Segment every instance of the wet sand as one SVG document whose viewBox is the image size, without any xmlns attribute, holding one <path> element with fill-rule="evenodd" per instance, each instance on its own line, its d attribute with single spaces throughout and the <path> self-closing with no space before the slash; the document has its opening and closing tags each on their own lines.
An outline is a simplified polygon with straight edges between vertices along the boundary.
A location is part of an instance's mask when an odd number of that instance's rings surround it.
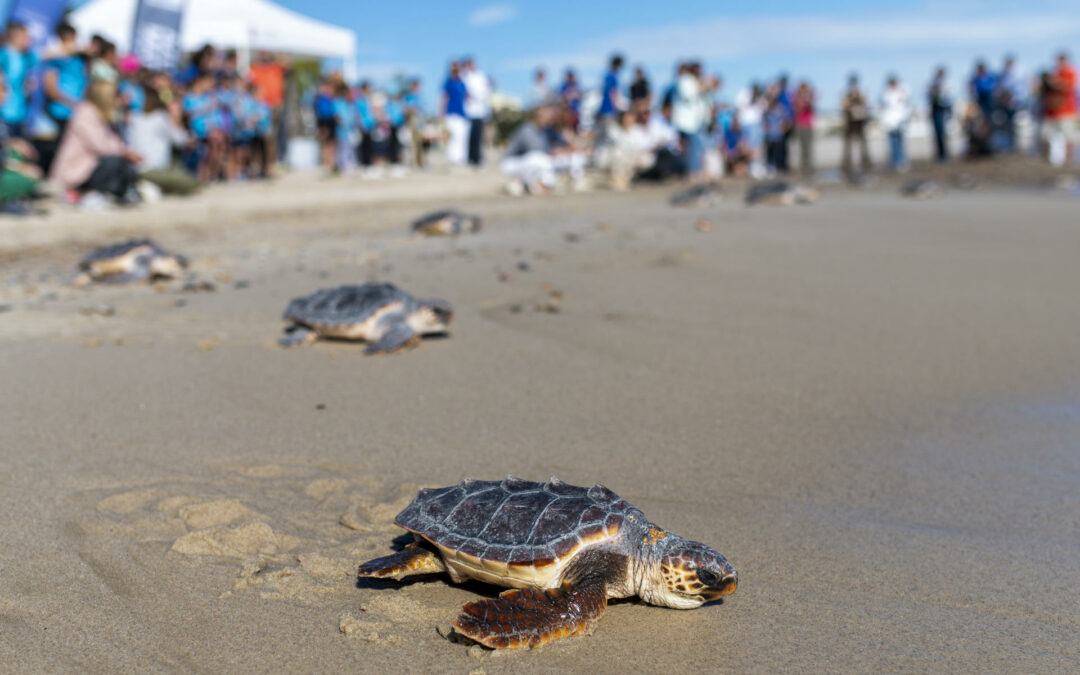
<svg viewBox="0 0 1080 675">
<path fill-rule="evenodd" d="M 183 293 L 179 286 L 72 289 L 62 283 L 85 246 L 58 242 L 0 265 L 1 464 L 4 483 L 0 525 L 0 662 L 29 671 L 434 672 L 840 671 L 1075 672 L 1080 666 L 1080 308 L 1078 199 L 1031 190 L 952 191 L 944 199 L 911 203 L 890 190 L 836 190 L 812 207 L 746 208 L 737 194 L 706 210 L 672 210 L 662 190 L 525 200 L 479 196 L 459 202 L 486 217 L 483 232 L 457 240 L 407 238 L 403 223 L 437 202 L 390 202 L 343 210 L 155 226 L 155 239 L 196 259 L 195 274 L 216 284 L 216 292 Z M 628 602 L 612 603 L 594 635 L 531 651 L 494 652 L 443 638 L 460 605 L 494 589 L 436 580 L 357 587 L 355 564 L 392 549 L 394 516 L 420 486 L 507 475 L 607 485 L 666 528 L 718 547 L 740 571 L 740 588 L 723 602 L 685 613 Z M 322 287 L 377 278 L 455 303 L 452 334 L 396 356 L 365 358 L 357 345 L 339 342 L 286 351 L 275 345 L 287 299 Z"/>
</svg>

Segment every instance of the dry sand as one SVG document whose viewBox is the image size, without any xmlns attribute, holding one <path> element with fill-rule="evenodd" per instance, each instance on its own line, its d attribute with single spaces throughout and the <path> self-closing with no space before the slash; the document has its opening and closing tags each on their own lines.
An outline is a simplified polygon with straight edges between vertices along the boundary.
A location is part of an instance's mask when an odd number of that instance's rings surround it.
<svg viewBox="0 0 1080 675">
<path fill-rule="evenodd" d="M 183 293 L 180 286 L 72 289 L 62 283 L 85 246 L 63 243 L 78 238 L 104 243 L 110 227 L 39 231 L 40 252 L 11 256 L 0 268 L 0 463 L 4 501 L 0 514 L 0 669 L 25 671 L 430 672 L 846 671 L 1065 672 L 1080 670 L 1080 282 L 1080 200 L 1030 189 L 954 191 L 938 201 L 905 202 L 891 189 L 855 191 L 833 188 L 815 207 L 746 208 L 736 196 L 706 210 L 671 210 L 663 190 L 526 200 L 488 197 L 458 200 L 486 217 L 484 232 L 457 240 L 409 240 L 402 223 L 440 201 L 360 203 L 327 197 L 322 210 L 204 217 L 152 224 L 158 242 L 191 255 L 215 292 Z M 355 564 L 392 549 L 394 516 L 420 486 L 507 475 L 607 485 L 673 531 L 715 545 L 740 569 L 740 589 L 723 603 L 684 613 L 627 602 L 612 604 L 595 634 L 532 651 L 493 652 L 442 637 L 460 605 L 493 589 L 442 580 L 357 588 Z M 287 299 L 321 287 L 376 278 L 455 303 L 453 333 L 400 356 L 365 358 L 357 345 L 330 342 L 288 352 L 275 347 Z"/>
</svg>

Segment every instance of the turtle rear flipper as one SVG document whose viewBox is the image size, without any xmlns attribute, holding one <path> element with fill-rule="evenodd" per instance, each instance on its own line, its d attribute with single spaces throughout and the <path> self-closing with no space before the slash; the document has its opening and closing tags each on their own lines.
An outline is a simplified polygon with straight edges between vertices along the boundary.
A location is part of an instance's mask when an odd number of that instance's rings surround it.
<svg viewBox="0 0 1080 675">
<path fill-rule="evenodd" d="M 365 354 L 369 355 L 383 353 L 392 353 L 404 348 L 414 346 L 421 339 L 405 321 L 395 321 L 387 330 L 380 339 L 368 345 L 365 350 Z"/>
<path fill-rule="evenodd" d="M 360 565 L 358 571 L 358 576 L 363 577 L 386 578 L 400 580 L 407 576 L 438 573 L 446 571 L 446 567 L 441 558 L 434 550 L 415 544 L 408 544 L 403 550 L 391 555 L 371 560 Z"/>
<path fill-rule="evenodd" d="M 542 646 L 558 639 L 591 633 L 606 609 L 607 596 L 605 582 L 597 577 L 589 577 L 575 586 L 565 583 L 562 588 L 543 590 L 534 588 L 516 589 L 503 592 L 498 598 L 481 600 L 466 604 L 453 626 L 463 634 L 485 646 L 498 649 Z"/>
</svg>

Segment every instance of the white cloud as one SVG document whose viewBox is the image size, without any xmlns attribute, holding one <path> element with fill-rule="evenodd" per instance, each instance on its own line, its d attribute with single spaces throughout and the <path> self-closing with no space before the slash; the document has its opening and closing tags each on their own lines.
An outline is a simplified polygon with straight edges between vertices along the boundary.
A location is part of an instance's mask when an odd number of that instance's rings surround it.
<svg viewBox="0 0 1080 675">
<path fill-rule="evenodd" d="M 1080 13 L 1049 12 L 1036 15 L 984 17 L 970 16 L 936 16 L 925 18 L 889 15 L 837 18 L 823 16 L 781 17 L 719 17 L 691 23 L 627 30 L 589 41 L 572 51 L 542 54 L 512 60 L 506 67 L 524 71 L 542 63 L 552 67 L 589 66 L 602 62 L 613 52 L 623 52 L 635 63 L 670 66 L 676 60 L 695 57 L 711 61 L 723 61 L 766 53 L 788 52 L 809 53 L 841 52 L 847 50 L 895 50 L 957 48 L 973 49 L 1008 48 L 1036 43 L 1047 45 L 1048 50 L 1059 44 L 1071 43 L 1080 38 Z"/>
<path fill-rule="evenodd" d="M 512 20 L 517 16 L 518 10 L 516 6 L 511 4 L 489 4 L 481 7 L 473 11 L 468 15 L 467 20 L 468 25 L 475 27 L 486 27 Z"/>
</svg>

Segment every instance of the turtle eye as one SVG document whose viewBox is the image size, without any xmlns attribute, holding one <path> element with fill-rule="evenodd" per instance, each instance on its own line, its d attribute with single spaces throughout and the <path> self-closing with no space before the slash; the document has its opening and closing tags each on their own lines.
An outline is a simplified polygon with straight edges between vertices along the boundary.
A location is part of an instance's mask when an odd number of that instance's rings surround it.
<svg viewBox="0 0 1080 675">
<path fill-rule="evenodd" d="M 709 587 L 715 587 L 719 586 L 721 580 L 718 574 L 703 568 L 697 572 L 698 579 L 704 584 Z"/>
</svg>

